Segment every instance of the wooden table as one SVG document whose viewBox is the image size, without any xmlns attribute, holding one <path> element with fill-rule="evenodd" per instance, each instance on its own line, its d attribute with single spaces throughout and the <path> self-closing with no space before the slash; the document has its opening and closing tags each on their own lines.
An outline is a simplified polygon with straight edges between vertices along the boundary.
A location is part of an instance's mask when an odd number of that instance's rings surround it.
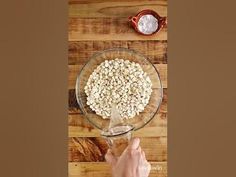
<svg viewBox="0 0 236 177">
<path fill-rule="evenodd" d="M 69 54 L 68 64 L 69 72 L 69 81 L 68 85 L 69 99 L 68 117 L 69 133 L 68 143 L 69 177 L 111 177 L 110 169 L 104 160 L 104 155 L 108 147 L 105 142 L 100 136 L 100 132 L 89 124 L 80 110 L 75 97 L 75 83 L 77 75 L 81 68 L 93 54 L 97 51 L 115 47 L 123 47 L 136 50 L 149 58 L 159 70 L 164 89 L 164 98 L 159 112 L 151 122 L 144 128 L 134 133 L 134 136 L 140 137 L 142 149 L 146 152 L 146 156 L 152 167 L 150 177 L 167 177 L 167 28 L 165 28 L 157 35 L 147 37 L 139 35 L 131 28 L 127 25 L 127 17 L 134 15 L 141 10 L 149 8 L 155 10 L 162 16 L 167 16 L 167 0 L 151 0 L 147 1 L 129 0 L 69 0 L 69 48 L 68 46 Z"/>
</svg>

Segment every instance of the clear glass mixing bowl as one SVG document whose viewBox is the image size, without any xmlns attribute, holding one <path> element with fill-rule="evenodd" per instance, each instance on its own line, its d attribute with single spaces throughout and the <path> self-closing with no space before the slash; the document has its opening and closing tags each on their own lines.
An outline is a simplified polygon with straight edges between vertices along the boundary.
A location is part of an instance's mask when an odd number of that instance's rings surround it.
<svg viewBox="0 0 236 177">
<path fill-rule="evenodd" d="M 133 130 L 139 129 L 143 127 L 152 120 L 155 115 L 158 111 L 163 97 L 163 90 L 159 74 L 157 70 L 153 64 L 145 57 L 139 53 L 133 50 L 122 48 L 113 48 L 94 54 L 84 66 L 78 76 L 76 84 L 76 95 L 79 106 L 83 113 L 91 124 L 97 128 L 103 131 L 107 131 L 109 125 L 110 119 L 104 119 L 93 111 L 90 108 L 86 103 L 87 101 L 87 97 L 85 93 L 84 88 L 87 82 L 89 77 L 95 69 L 99 64 L 106 60 L 112 60 L 116 58 L 124 59 L 125 60 L 129 60 L 140 64 L 143 70 L 147 73 L 150 78 L 152 82 L 152 93 L 149 102 L 146 106 L 143 112 L 133 118 L 128 119 L 124 119 L 124 125 L 129 125 L 133 126 Z"/>
</svg>

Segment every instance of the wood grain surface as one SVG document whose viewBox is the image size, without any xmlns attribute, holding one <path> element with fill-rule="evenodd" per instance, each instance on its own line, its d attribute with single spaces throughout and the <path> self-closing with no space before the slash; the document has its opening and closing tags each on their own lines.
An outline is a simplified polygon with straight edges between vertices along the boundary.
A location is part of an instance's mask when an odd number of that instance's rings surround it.
<svg viewBox="0 0 236 177">
<path fill-rule="evenodd" d="M 164 91 L 164 97 L 159 111 L 152 120 L 152 121 L 143 128 L 135 132 L 133 136 L 141 138 L 141 147 L 145 152 L 148 160 L 152 166 L 150 177 L 167 177 L 167 116 L 168 112 L 167 107 L 167 93 L 168 89 L 167 74 L 167 26 L 161 32 L 152 36 L 143 36 L 135 32 L 128 23 L 128 17 L 136 14 L 143 9 L 153 9 L 162 16 L 167 16 L 167 0 L 146 0 L 142 1 L 134 0 L 68 0 L 69 13 L 68 20 L 68 173 L 69 177 L 92 177 L 96 176 L 103 177 L 111 177 L 111 169 L 104 159 L 104 155 L 109 147 L 104 139 L 100 135 L 100 131 L 92 126 L 81 112 L 75 96 L 75 85 L 77 76 L 83 66 L 89 59 L 93 55 L 97 52 L 107 49 L 120 47 L 135 50 L 139 52 L 149 59 L 159 71 Z"/>
<path fill-rule="evenodd" d="M 83 1 L 77 0 L 75 1 L 69 1 L 69 37 L 69 41 L 79 41 L 90 40 L 94 41 L 109 40 L 146 40 L 167 40 L 167 28 L 165 27 L 158 35 L 150 36 L 149 37 L 136 34 L 132 28 L 128 24 L 128 17 L 135 15 L 140 11 L 144 9 L 152 9 L 158 12 L 162 16 L 167 16 L 167 0 L 145 1 Z"/>
<path fill-rule="evenodd" d="M 111 169 L 109 165 L 107 163 L 103 162 L 69 162 L 68 166 L 69 172 L 69 177 L 111 177 Z M 151 171 L 149 177 L 167 177 L 167 163 L 165 162 L 150 162 L 151 164 Z"/>
<path fill-rule="evenodd" d="M 138 51 L 148 58 L 153 64 L 167 64 L 167 42 L 166 40 L 158 41 L 153 40 L 147 41 L 132 41 L 128 40 L 124 41 L 119 41 L 113 40 L 111 41 L 85 41 L 69 42 L 69 49 L 68 47 L 69 57 L 69 65 L 80 65 L 80 64 L 84 65 L 92 55 L 99 51 L 101 51 L 107 49 L 121 47 L 131 49 Z"/>
<path fill-rule="evenodd" d="M 80 114 L 77 114 L 73 115 L 69 115 L 69 121 L 72 122 L 73 122 L 74 125 L 70 125 L 71 123 L 69 124 L 68 132 L 69 130 L 68 136 L 71 137 L 99 137 L 101 133 L 99 130 L 90 125 L 91 124 L 84 119 L 86 118 L 82 115 Z M 138 130 L 133 133 L 133 136 L 140 137 L 154 137 L 167 136 L 167 114 L 165 113 L 158 113 L 153 119 L 150 123 L 141 129 Z"/>
<path fill-rule="evenodd" d="M 167 40 L 167 31 L 166 27 L 159 32 L 158 35 L 150 36 L 145 36 L 137 34 L 135 34 L 135 31 L 128 24 L 128 19 L 126 18 L 88 18 L 84 19 L 78 18 L 70 18 L 69 21 L 69 41 L 81 41 L 92 40 L 96 41 L 105 40 L 128 40 L 126 39 L 133 40 Z"/>
<path fill-rule="evenodd" d="M 94 17 L 95 18 L 103 18 L 112 17 L 119 18 L 124 17 L 126 18 L 130 16 L 135 15 L 140 11 L 144 9 L 152 9 L 159 13 L 159 15 L 163 16 L 167 16 L 167 1 L 165 0 L 145 0 L 141 1 L 135 0 L 112 0 L 108 1 L 100 0 L 89 0 L 85 1 L 81 0 L 70 0 L 69 3 L 69 17 L 88 18 Z"/>
<path fill-rule="evenodd" d="M 73 137 L 69 139 L 69 162 L 90 162 L 101 161 L 105 161 L 104 158 L 106 152 L 108 148 L 108 146 L 105 140 L 101 137 Z M 141 144 L 142 150 L 144 150 L 146 154 L 146 157 L 148 161 L 155 161 L 162 162 L 167 160 L 167 138 L 165 137 L 142 137 L 141 140 Z M 155 151 L 150 150 L 155 148 Z"/>
</svg>

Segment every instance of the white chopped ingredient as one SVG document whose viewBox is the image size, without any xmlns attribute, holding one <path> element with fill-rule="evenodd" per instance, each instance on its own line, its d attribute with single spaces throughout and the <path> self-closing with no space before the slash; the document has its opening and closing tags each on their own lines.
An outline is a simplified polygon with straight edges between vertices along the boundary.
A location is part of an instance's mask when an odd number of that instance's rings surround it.
<svg viewBox="0 0 236 177">
<path fill-rule="evenodd" d="M 150 15 L 144 15 L 139 19 L 138 23 L 138 27 L 139 31 L 145 34 L 151 34 L 157 30 L 158 28 L 158 21 L 154 16 L 149 14 Z"/>
<path fill-rule="evenodd" d="M 148 75 L 143 71 L 141 66 L 137 63 L 122 59 L 116 59 L 112 60 L 106 60 L 99 65 L 93 72 L 90 76 L 84 89 L 87 96 L 87 105 L 100 116 L 105 119 L 110 118 L 111 114 L 111 109 L 113 104 L 117 105 L 117 108 L 122 118 L 132 118 L 136 115 L 143 111 L 145 107 L 148 103 L 152 92 L 152 84 L 150 79 Z"/>
</svg>

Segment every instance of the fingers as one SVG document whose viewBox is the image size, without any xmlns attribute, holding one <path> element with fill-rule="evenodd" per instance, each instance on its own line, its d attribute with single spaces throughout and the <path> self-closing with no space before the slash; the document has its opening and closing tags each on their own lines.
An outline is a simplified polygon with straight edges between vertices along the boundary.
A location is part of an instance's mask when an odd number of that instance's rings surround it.
<svg viewBox="0 0 236 177">
<path fill-rule="evenodd" d="M 141 154 L 141 158 L 139 163 L 142 165 L 146 165 L 148 162 L 145 155 L 145 153 L 142 149 Z"/>
<path fill-rule="evenodd" d="M 143 160 L 147 161 L 146 158 L 145 152 L 142 150 L 142 152 L 141 152 Z"/>
<path fill-rule="evenodd" d="M 126 152 L 124 153 L 128 153 L 129 157 L 129 158 L 133 158 L 137 159 L 138 162 L 140 157 L 141 159 L 141 147 L 139 146 L 140 142 L 140 139 L 139 138 L 135 138 L 131 140 L 127 148 L 126 147 Z"/>
<path fill-rule="evenodd" d="M 149 173 L 151 169 L 151 165 L 148 161 L 147 166 L 148 171 Z"/>
<path fill-rule="evenodd" d="M 148 161 L 147 163 L 147 173 L 149 174 L 151 170 L 151 165 Z M 147 176 L 148 176 L 148 175 L 147 174 Z"/>
<path fill-rule="evenodd" d="M 139 146 L 137 150 L 137 151 L 141 153 L 142 151 L 141 147 Z"/>
<path fill-rule="evenodd" d="M 110 149 L 109 148 L 105 156 L 106 161 L 111 165 L 115 165 L 117 161 L 116 157 L 113 155 Z"/>
<path fill-rule="evenodd" d="M 132 151 L 133 150 L 137 150 L 139 148 L 140 140 L 139 138 L 133 138 L 129 143 L 129 144 L 124 151 L 123 154 L 126 154 Z"/>
<path fill-rule="evenodd" d="M 151 166 L 149 162 L 148 162 L 146 158 L 145 153 L 146 152 L 142 151 L 142 159 L 143 163 L 147 168 L 150 172 Z"/>
<path fill-rule="evenodd" d="M 136 176 L 143 177 L 148 177 L 151 169 L 151 166 L 149 162 L 147 162 L 144 151 L 141 151 L 141 157 L 138 165 L 137 172 L 138 175 Z"/>
<path fill-rule="evenodd" d="M 151 165 L 150 164 L 146 159 L 147 158 L 142 157 L 142 160 L 139 164 L 139 170 L 140 176 L 144 177 L 148 177 L 150 173 L 151 169 Z M 142 153 L 142 156 L 146 155 L 144 154 L 146 153 Z"/>
<path fill-rule="evenodd" d="M 136 138 L 132 139 L 128 147 L 130 149 L 138 149 L 139 148 L 140 140 L 139 138 Z"/>
<path fill-rule="evenodd" d="M 142 149 L 142 155 L 145 160 L 146 158 L 145 153 Z"/>
</svg>

